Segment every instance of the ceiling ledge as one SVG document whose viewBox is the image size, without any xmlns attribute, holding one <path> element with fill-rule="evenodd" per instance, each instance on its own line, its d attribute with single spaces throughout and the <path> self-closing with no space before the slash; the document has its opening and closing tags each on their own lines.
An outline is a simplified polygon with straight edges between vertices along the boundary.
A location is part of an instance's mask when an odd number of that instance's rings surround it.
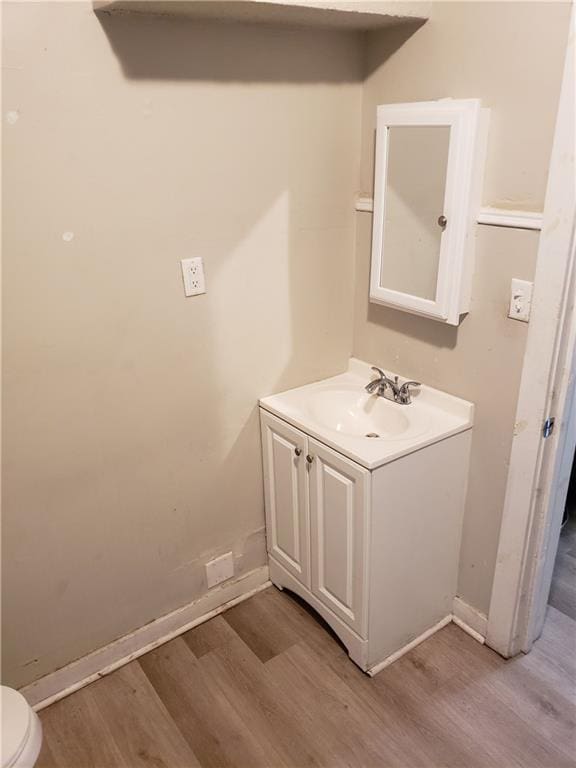
<svg viewBox="0 0 576 768">
<path fill-rule="evenodd" d="M 396 0 L 202 0 L 94 0 L 93 6 L 96 13 L 165 17 L 174 17 L 203 20 L 226 21 L 331 29 L 343 31 L 365 31 L 397 26 L 408 23 L 423 23 L 429 18 L 431 2 L 408 2 Z"/>
</svg>

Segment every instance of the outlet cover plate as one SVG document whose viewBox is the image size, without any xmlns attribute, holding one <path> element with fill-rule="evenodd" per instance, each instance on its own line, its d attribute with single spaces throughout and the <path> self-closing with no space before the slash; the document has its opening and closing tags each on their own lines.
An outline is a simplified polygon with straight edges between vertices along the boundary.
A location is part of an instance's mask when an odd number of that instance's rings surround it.
<svg viewBox="0 0 576 768">
<path fill-rule="evenodd" d="M 512 279 L 511 284 L 510 303 L 508 315 L 511 319 L 528 322 L 530 317 L 533 283 L 531 282 L 518 279 Z"/>
<path fill-rule="evenodd" d="M 232 552 L 228 552 L 210 561 L 205 564 L 207 585 L 208 589 L 234 576 L 234 561 Z"/>
<path fill-rule="evenodd" d="M 205 279 L 203 261 L 200 256 L 181 260 L 181 264 L 185 293 L 187 297 L 206 293 Z"/>
</svg>

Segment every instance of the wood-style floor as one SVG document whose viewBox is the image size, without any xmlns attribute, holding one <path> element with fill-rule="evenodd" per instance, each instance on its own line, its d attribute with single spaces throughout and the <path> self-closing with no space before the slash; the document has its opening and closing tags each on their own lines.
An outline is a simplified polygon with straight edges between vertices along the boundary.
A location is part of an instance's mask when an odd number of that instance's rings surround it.
<svg viewBox="0 0 576 768">
<path fill-rule="evenodd" d="M 506 661 L 451 624 L 371 680 L 358 670 L 332 636 L 298 602 L 273 587 L 40 712 L 46 740 L 39 764 L 43 768 L 72 768 L 230 766 L 235 768 L 340 766 L 412 768 L 416 766 L 526 768 L 557 768 L 576 765 L 576 664 L 574 647 L 576 622 L 551 607 L 544 632 L 531 654 Z"/>
<path fill-rule="evenodd" d="M 549 600 L 549 604 L 576 621 L 576 510 L 572 510 L 572 514 L 561 533 L 557 552 Z"/>
</svg>

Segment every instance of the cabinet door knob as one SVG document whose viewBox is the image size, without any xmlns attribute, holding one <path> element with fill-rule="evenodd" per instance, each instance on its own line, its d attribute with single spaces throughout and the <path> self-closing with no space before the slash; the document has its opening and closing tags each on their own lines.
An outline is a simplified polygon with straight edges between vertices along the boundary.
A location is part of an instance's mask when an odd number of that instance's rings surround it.
<svg viewBox="0 0 576 768">
<path fill-rule="evenodd" d="M 447 219 L 445 215 L 441 215 L 440 217 L 439 215 L 437 222 L 440 227 L 444 229 L 446 227 L 447 223 Z"/>
<path fill-rule="evenodd" d="M 310 455 L 308 455 L 306 456 L 306 460 L 310 465 L 313 461 L 314 457 Z"/>
<path fill-rule="evenodd" d="M 294 450 L 295 455 L 298 457 L 301 455 L 302 451 L 300 448 L 296 447 Z"/>
</svg>

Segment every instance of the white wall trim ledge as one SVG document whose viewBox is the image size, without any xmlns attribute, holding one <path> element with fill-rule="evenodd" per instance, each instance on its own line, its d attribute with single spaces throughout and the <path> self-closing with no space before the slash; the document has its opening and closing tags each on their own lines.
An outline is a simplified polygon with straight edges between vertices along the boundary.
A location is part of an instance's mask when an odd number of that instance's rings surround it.
<svg viewBox="0 0 576 768">
<path fill-rule="evenodd" d="M 490 207 L 484 207 L 479 210 L 477 220 L 477 224 L 539 231 L 542 227 L 542 220 L 543 214 L 540 212 L 532 212 L 517 210 L 513 210 Z M 369 197 L 363 197 L 361 196 L 356 198 L 355 205 L 356 212 L 373 212 L 373 199 Z"/>
<path fill-rule="evenodd" d="M 541 230 L 543 215 L 541 212 L 532 212 L 485 207 L 480 209 L 477 221 L 480 224 L 504 227 L 533 230 Z"/>
<path fill-rule="evenodd" d="M 355 210 L 359 212 L 373 212 L 373 198 L 367 197 L 357 197 L 355 201 Z"/>
<path fill-rule="evenodd" d="M 476 640 L 484 645 L 487 632 L 487 617 L 483 614 L 471 606 L 459 597 L 455 597 L 453 601 L 453 614 L 452 618 L 454 623 Z"/>
<path fill-rule="evenodd" d="M 225 583 L 222 587 L 215 588 L 196 600 L 147 624 L 101 648 L 23 687 L 20 691 L 32 707 L 38 711 L 121 667 L 148 652 L 243 601 L 271 585 L 267 564 L 233 581 Z"/>
</svg>

